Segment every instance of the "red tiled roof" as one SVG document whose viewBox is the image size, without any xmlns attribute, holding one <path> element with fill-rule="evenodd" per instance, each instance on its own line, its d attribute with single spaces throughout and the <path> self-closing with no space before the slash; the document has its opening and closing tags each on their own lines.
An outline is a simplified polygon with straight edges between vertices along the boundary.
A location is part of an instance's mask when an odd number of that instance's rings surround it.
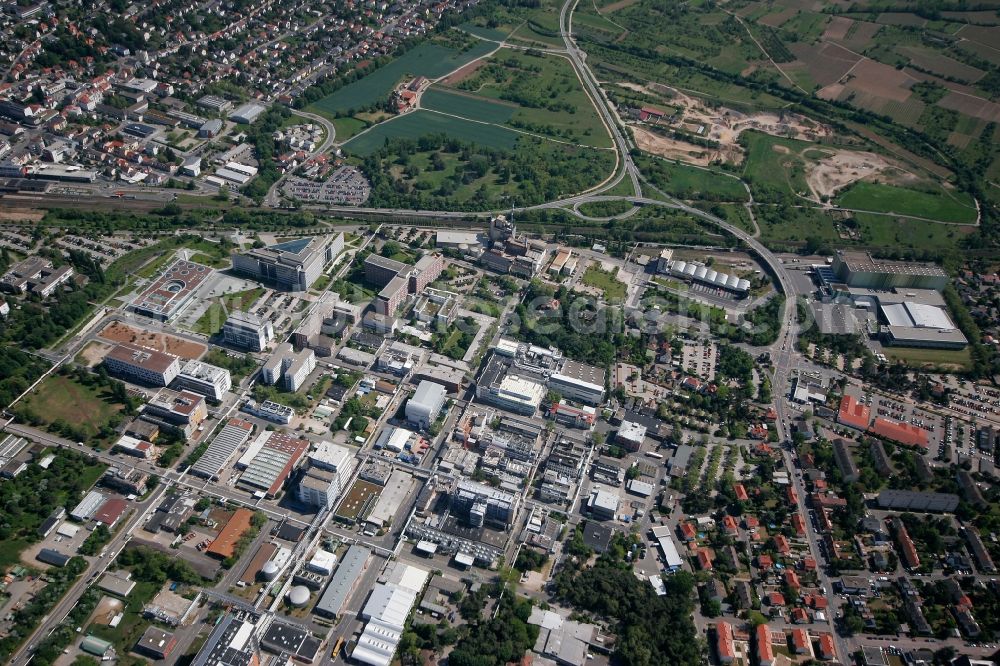
<svg viewBox="0 0 1000 666">
<path fill-rule="evenodd" d="M 852 396 L 843 396 L 837 418 L 838 423 L 864 430 L 868 428 L 871 416 L 869 407 L 857 402 Z"/>
<path fill-rule="evenodd" d="M 836 658 L 836 653 L 833 640 L 831 634 L 827 633 L 821 633 L 819 637 L 820 656 L 826 660 L 831 660 Z"/>
<path fill-rule="evenodd" d="M 796 652 L 804 652 L 808 650 L 809 642 L 808 635 L 804 629 L 797 628 L 792 631 L 791 639 L 793 647 Z"/>
<path fill-rule="evenodd" d="M 928 447 L 928 432 L 919 427 L 911 424 L 896 421 L 883 417 L 877 417 L 870 430 L 873 434 L 910 446 Z"/>
<path fill-rule="evenodd" d="M 770 633 L 767 625 L 761 624 L 756 627 L 757 654 L 759 662 L 764 663 L 771 663 L 774 659 L 774 653 L 770 641 Z"/>
<path fill-rule="evenodd" d="M 790 545 L 786 537 L 780 534 L 774 537 L 775 542 L 777 550 L 781 554 L 788 554 L 790 551 Z"/>
<path fill-rule="evenodd" d="M 745 488 L 742 484 L 734 484 L 734 492 L 737 500 L 744 501 L 749 500 L 747 492 Z"/>
<path fill-rule="evenodd" d="M 717 644 L 717 650 L 720 658 L 730 660 L 735 658 L 734 640 L 732 627 L 728 622 L 720 621 L 716 624 Z"/>
<path fill-rule="evenodd" d="M 706 549 L 702 549 L 698 551 L 697 558 L 698 563 L 700 569 L 705 570 L 712 570 L 712 559 L 709 553 Z"/>
</svg>

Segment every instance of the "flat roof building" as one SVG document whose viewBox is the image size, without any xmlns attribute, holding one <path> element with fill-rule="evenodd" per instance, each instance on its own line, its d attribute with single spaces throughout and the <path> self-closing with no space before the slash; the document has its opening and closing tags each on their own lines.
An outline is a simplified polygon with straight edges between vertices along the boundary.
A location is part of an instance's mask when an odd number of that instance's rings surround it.
<svg viewBox="0 0 1000 666">
<path fill-rule="evenodd" d="M 408 421 L 426 429 L 436 420 L 446 400 L 447 391 L 443 386 L 426 380 L 422 380 L 413 395 L 406 403 L 405 412 Z"/>
<path fill-rule="evenodd" d="M 877 289 L 904 288 L 908 287 L 943 290 L 948 281 L 947 273 L 940 267 L 933 264 L 892 261 L 874 258 L 869 252 L 839 251 L 834 256 L 833 271 L 842 282 L 852 287 L 861 287 Z"/>
<path fill-rule="evenodd" d="M 147 348 L 127 343 L 119 343 L 104 359 L 104 363 L 110 373 L 134 381 L 153 386 L 165 386 L 172 382 L 180 373 L 181 367 L 180 360 L 175 356 Z"/>
<path fill-rule="evenodd" d="M 346 552 L 324 592 L 312 610 L 316 614 L 332 618 L 338 617 L 342 611 L 345 604 L 353 592 L 364 570 L 367 566 L 371 551 L 360 545 L 354 543 Z"/>
<path fill-rule="evenodd" d="M 462 479 L 458 482 L 452 494 L 451 503 L 452 511 L 461 516 L 470 524 L 476 527 L 481 527 L 487 522 L 509 526 L 513 521 L 516 513 L 518 501 L 516 495 L 476 482 Z"/>
<path fill-rule="evenodd" d="M 253 102 L 249 102 L 237 108 L 228 115 L 229 119 L 241 124 L 252 124 L 266 111 L 266 107 L 260 104 Z"/>
<path fill-rule="evenodd" d="M 164 631 L 154 626 L 149 626 L 144 632 L 137 642 L 133 649 L 138 653 L 156 660 L 164 660 L 169 658 L 177 643 L 176 637 L 172 633 Z"/>
<path fill-rule="evenodd" d="M 11 266 L 0 278 L 0 289 L 8 292 L 21 294 L 30 293 L 46 298 L 54 292 L 56 288 L 70 280 L 74 274 L 72 266 L 67 265 L 55 267 L 50 260 L 37 256 L 31 256 Z"/>
<path fill-rule="evenodd" d="M 263 351 L 274 338 L 273 326 L 270 320 L 245 311 L 236 310 L 231 312 L 223 326 L 222 333 L 224 342 L 232 346 L 253 351 Z"/>
<path fill-rule="evenodd" d="M 131 303 L 131 308 L 138 314 L 162 321 L 168 320 L 189 300 L 197 288 L 212 272 L 209 267 L 179 258 L 165 269 L 161 275 Z"/>
<path fill-rule="evenodd" d="M 335 236 L 320 236 L 291 240 L 264 248 L 256 248 L 240 253 L 233 253 L 232 258 L 234 271 L 277 286 L 282 289 L 293 291 L 303 291 L 309 289 L 335 257 L 344 250 L 344 234 L 340 233 Z"/>
<path fill-rule="evenodd" d="M 235 452 L 248 441 L 253 429 L 252 423 L 235 418 L 231 418 L 211 442 L 204 453 L 189 470 L 190 473 L 203 478 L 217 479 L 221 471 L 232 457 Z"/>
<path fill-rule="evenodd" d="M 267 384 L 279 384 L 285 390 L 291 392 L 297 391 L 316 367 L 315 352 L 309 347 L 296 352 L 291 343 L 286 342 L 279 345 L 261 368 L 261 381 Z"/>
<path fill-rule="evenodd" d="M 231 373 L 226 369 L 196 360 L 189 360 L 181 369 L 173 383 L 175 387 L 198 393 L 216 401 L 221 401 L 232 386 Z"/>
</svg>

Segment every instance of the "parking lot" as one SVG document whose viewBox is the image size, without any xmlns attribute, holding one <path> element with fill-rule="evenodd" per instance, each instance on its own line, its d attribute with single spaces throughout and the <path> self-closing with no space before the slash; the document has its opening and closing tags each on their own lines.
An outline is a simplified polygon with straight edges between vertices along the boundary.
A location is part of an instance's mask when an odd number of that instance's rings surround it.
<svg viewBox="0 0 1000 666">
<path fill-rule="evenodd" d="M 289 177 L 282 186 L 282 192 L 286 196 L 308 202 L 335 204 L 360 205 L 366 201 L 370 193 L 370 185 L 367 179 L 358 169 L 348 166 L 344 166 L 336 170 L 325 182 L 316 182 L 297 177 Z"/>
</svg>

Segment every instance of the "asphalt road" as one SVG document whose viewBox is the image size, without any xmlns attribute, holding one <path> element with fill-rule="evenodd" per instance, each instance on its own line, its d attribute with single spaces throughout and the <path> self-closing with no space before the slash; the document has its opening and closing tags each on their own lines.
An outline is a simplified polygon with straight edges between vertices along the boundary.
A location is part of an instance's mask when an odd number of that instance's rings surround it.
<svg viewBox="0 0 1000 666">
<path fill-rule="evenodd" d="M 20 666 L 29 662 L 34 649 L 42 638 L 49 635 L 63 620 L 76 604 L 83 592 L 92 585 L 93 581 L 108 568 L 131 537 L 132 531 L 145 520 L 146 515 L 155 507 L 169 484 L 160 484 L 145 500 L 136 504 L 136 509 L 131 517 L 118 531 L 99 556 L 87 558 L 88 566 L 75 583 L 49 613 L 30 637 L 13 656 L 10 662 L 11 666 Z"/>
</svg>

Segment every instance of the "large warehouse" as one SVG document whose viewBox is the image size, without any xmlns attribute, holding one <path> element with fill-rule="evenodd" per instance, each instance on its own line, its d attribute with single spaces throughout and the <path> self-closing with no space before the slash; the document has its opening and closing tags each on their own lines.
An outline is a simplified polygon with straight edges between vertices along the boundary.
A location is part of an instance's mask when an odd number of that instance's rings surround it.
<svg viewBox="0 0 1000 666">
<path fill-rule="evenodd" d="M 873 289 L 911 288 L 942 290 L 947 285 L 948 275 L 942 268 L 934 264 L 892 261 L 874 258 L 869 252 L 858 252 L 840 251 L 833 258 L 833 272 L 838 280 L 849 286 Z"/>
</svg>

